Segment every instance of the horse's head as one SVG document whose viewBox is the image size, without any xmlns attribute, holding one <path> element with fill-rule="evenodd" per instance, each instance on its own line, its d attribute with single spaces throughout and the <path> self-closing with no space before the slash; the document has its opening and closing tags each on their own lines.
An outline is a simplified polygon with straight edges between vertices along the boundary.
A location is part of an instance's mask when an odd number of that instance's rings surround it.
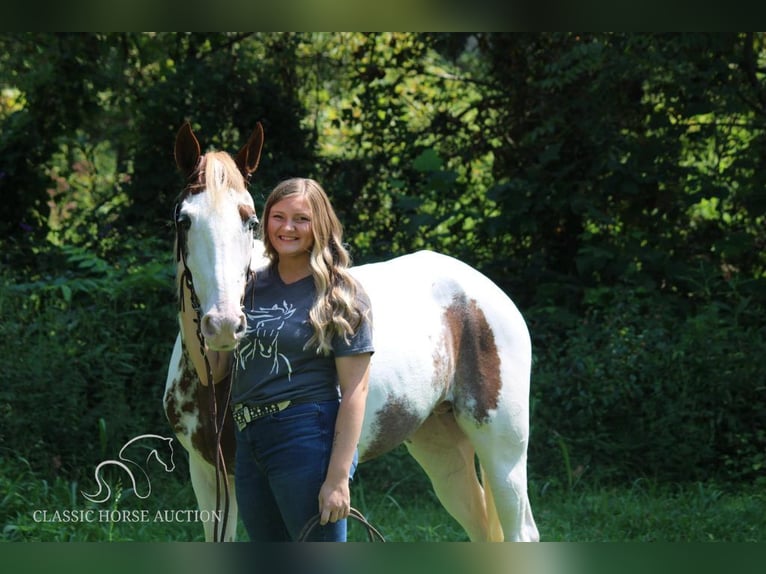
<svg viewBox="0 0 766 574">
<path fill-rule="evenodd" d="M 150 456 L 153 456 L 164 467 L 166 472 L 172 472 L 175 470 L 173 438 L 169 437 L 159 437 L 163 442 L 166 447 L 168 456 L 167 459 L 163 458 L 156 449 L 151 451 Z"/>
<path fill-rule="evenodd" d="M 179 130 L 175 144 L 175 157 L 177 165 L 187 179 L 187 184 L 178 201 L 175 211 L 179 272 L 190 279 L 199 304 L 200 329 L 210 350 L 232 350 L 246 330 L 246 318 L 242 310 L 242 300 L 255 244 L 255 232 L 258 222 L 252 198 L 246 187 L 247 178 L 257 169 L 263 142 L 263 130 L 260 123 L 235 158 L 224 152 L 209 152 L 203 155 L 198 141 L 187 121 Z"/>
</svg>

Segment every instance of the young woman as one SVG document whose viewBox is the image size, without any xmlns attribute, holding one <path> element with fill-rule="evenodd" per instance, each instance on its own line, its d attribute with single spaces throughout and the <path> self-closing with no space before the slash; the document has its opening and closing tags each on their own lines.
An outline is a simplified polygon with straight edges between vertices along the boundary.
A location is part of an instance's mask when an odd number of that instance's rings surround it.
<svg viewBox="0 0 766 574">
<path fill-rule="evenodd" d="M 241 516 L 251 541 L 293 541 L 309 518 L 320 512 L 320 526 L 313 533 L 312 540 L 345 541 L 350 501 L 349 482 L 353 476 L 366 399 L 372 346 L 371 313 L 368 297 L 347 271 L 351 260 L 342 243 L 342 227 L 323 189 L 315 180 L 298 178 L 281 182 L 268 197 L 261 222 L 263 239 L 270 266 L 258 272 L 246 289 L 245 301 L 248 329 L 235 354 L 232 369 L 232 405 L 237 425 L 236 494 Z"/>
</svg>

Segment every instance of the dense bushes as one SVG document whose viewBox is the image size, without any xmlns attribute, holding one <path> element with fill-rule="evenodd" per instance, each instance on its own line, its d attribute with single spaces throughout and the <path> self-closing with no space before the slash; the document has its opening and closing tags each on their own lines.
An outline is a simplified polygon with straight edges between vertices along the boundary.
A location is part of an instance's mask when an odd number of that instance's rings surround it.
<svg viewBox="0 0 766 574">
<path fill-rule="evenodd" d="M 560 338 L 544 336 L 553 325 L 538 322 L 536 357 L 533 380 L 533 433 L 530 458 L 534 474 L 573 483 L 581 477 L 599 480 L 629 480 L 643 476 L 677 481 L 710 479 L 750 480 L 762 477 L 766 462 L 766 436 L 759 421 L 766 420 L 766 354 L 766 329 L 756 321 L 760 314 L 745 301 L 735 310 L 717 300 L 690 307 L 677 297 L 617 289 L 600 291 L 600 300 Z"/>
<path fill-rule="evenodd" d="M 28 459 L 36 470 L 75 477 L 105 454 L 104 448 L 112 455 L 126 440 L 140 433 L 166 430 L 160 404 L 168 360 L 175 334 L 175 307 L 171 259 L 168 247 L 163 254 L 150 241 L 128 247 L 118 260 L 108 262 L 83 249 L 38 249 L 33 255 L 39 269 L 28 269 L 23 273 L 4 270 L 0 302 L 0 345 L 5 383 L 0 390 L 0 441 Z"/>
</svg>

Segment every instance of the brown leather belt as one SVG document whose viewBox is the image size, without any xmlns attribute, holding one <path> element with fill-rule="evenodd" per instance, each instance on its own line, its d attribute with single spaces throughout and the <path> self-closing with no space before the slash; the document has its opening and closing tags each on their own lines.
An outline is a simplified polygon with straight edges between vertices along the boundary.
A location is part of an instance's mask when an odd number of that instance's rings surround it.
<svg viewBox="0 0 766 574">
<path fill-rule="evenodd" d="M 290 405 L 293 401 L 287 400 L 281 402 L 269 404 L 257 405 L 249 405 L 241 403 L 235 404 L 232 409 L 233 418 L 240 432 L 251 422 L 262 417 L 282 411 Z"/>
</svg>

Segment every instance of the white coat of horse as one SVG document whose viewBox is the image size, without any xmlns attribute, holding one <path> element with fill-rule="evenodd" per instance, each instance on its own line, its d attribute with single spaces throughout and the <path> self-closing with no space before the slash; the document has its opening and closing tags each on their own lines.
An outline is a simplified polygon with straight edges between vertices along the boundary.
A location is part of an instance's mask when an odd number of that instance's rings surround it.
<svg viewBox="0 0 766 574">
<path fill-rule="evenodd" d="M 402 443 L 425 470 L 441 503 L 465 530 L 472 541 L 537 541 L 539 537 L 527 493 L 527 452 L 529 433 L 530 336 L 520 312 L 503 291 L 481 273 L 453 258 L 426 250 L 383 262 L 352 267 L 351 271 L 366 291 L 372 304 L 374 345 L 365 418 L 359 445 L 360 463 L 383 454 Z M 253 237 L 253 203 L 244 181 L 257 167 L 264 135 L 259 126 L 235 159 L 219 152 L 201 154 L 198 142 L 187 123 L 177 134 L 175 153 L 177 164 L 190 180 L 178 203 L 177 222 L 183 235 L 179 250 L 179 278 L 188 267 L 193 289 L 180 278 L 179 290 L 184 306 L 179 314 L 180 330 L 170 362 L 164 397 L 165 412 L 181 444 L 189 451 L 191 477 L 200 510 L 217 511 L 215 456 L 216 435 L 212 428 L 210 391 L 199 380 L 207 375 L 193 364 L 185 345 L 197 345 L 200 331 L 209 350 L 231 350 L 244 334 L 245 320 L 241 305 L 247 274 L 265 264 L 262 245 Z M 234 443 L 230 411 L 218 412 L 223 429 L 219 440 L 227 464 L 230 504 L 225 533 L 216 537 L 211 524 L 205 524 L 205 539 L 235 539 L 237 513 L 233 480 Z M 224 411 L 229 390 L 228 379 L 215 386 L 217 408 Z M 192 303 L 192 289 L 198 297 L 199 329 Z M 476 475 L 475 455 L 479 461 L 482 477 Z"/>
</svg>

